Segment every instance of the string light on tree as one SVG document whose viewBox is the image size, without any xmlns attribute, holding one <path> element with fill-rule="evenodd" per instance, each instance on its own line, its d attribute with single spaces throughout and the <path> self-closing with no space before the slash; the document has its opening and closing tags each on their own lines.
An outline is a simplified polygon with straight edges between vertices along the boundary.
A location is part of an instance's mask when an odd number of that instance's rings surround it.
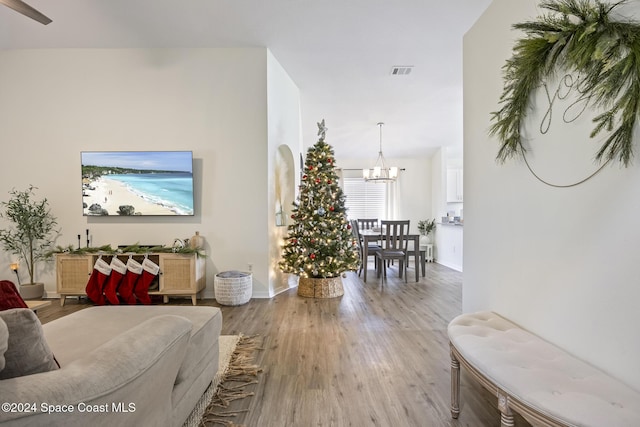
<svg viewBox="0 0 640 427">
<path fill-rule="evenodd" d="M 332 147 L 324 141 L 327 129 L 323 120 L 318 126 L 319 141 L 308 150 L 300 186 L 298 200 L 294 203 L 291 218 L 293 222 L 288 227 L 289 234 L 283 249 L 283 257 L 279 265 L 283 272 L 295 274 L 301 277 L 324 278 L 337 277 L 347 271 L 356 271 L 359 260 L 356 242 L 346 216 L 345 196 L 338 184 L 338 177 L 335 171 L 335 160 Z"/>
</svg>

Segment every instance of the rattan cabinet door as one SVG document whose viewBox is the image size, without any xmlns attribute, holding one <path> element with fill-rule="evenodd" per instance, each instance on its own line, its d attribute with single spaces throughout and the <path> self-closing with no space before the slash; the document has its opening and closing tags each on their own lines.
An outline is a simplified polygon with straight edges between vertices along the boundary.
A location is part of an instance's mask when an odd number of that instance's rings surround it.
<svg viewBox="0 0 640 427">
<path fill-rule="evenodd" d="M 196 294 L 203 289 L 205 284 L 204 269 L 204 259 L 194 254 L 175 254 L 160 254 L 159 259 L 160 272 L 159 287 L 159 294 L 163 295 L 166 303 L 170 295 L 179 296 L 191 296 L 194 306 L 196 302 Z"/>
<path fill-rule="evenodd" d="M 86 295 L 85 289 L 93 268 L 93 256 L 89 255 L 56 254 L 56 261 L 57 291 L 60 296 L 61 305 L 64 305 L 66 295 L 78 295 L 82 296 Z"/>
<path fill-rule="evenodd" d="M 172 291 L 181 292 L 190 291 L 195 289 L 192 282 L 195 270 L 194 257 L 189 255 L 170 254 L 160 256 L 160 293 L 174 292 Z"/>
</svg>

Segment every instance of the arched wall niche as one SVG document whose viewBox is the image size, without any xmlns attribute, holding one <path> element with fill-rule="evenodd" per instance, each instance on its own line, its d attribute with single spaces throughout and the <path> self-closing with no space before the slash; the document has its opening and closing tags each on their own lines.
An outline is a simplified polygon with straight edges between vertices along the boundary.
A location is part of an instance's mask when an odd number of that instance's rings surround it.
<svg viewBox="0 0 640 427">
<path fill-rule="evenodd" d="M 276 226 L 286 226 L 287 218 L 291 213 L 291 206 L 295 199 L 295 168 L 294 157 L 289 146 L 283 144 L 279 146 L 276 152 L 275 168 L 274 169 L 275 177 L 274 181 L 275 187 L 275 204 Z"/>
</svg>

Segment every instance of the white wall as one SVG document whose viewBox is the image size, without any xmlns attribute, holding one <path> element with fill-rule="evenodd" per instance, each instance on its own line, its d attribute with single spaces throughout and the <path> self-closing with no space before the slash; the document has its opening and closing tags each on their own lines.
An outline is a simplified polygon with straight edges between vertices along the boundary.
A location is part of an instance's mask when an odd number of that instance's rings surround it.
<svg viewBox="0 0 640 427">
<path fill-rule="evenodd" d="M 0 51 L 0 136 L 4 148 L 12 154 L 0 157 L 0 197 L 6 201 L 10 189 L 37 185 L 39 196 L 48 198 L 64 234 L 58 240 L 59 245 L 77 244 L 77 235 L 90 228 L 93 246 L 129 244 L 171 244 L 174 238 L 191 237 L 197 229 L 206 240 L 207 297 L 213 296 L 213 275 L 231 269 L 246 269 L 252 262 L 254 275 L 254 297 L 269 296 L 271 287 L 268 221 L 271 214 L 269 203 L 270 183 L 268 169 L 273 147 L 268 146 L 267 85 L 268 51 L 264 48 L 236 49 L 111 50 L 105 49 L 32 50 Z M 194 217 L 131 218 L 82 216 L 80 184 L 80 153 L 84 150 L 193 150 L 196 204 Z M 55 292 L 55 272 L 52 265 L 38 276 L 45 284 L 48 296 Z M 13 256 L 0 252 L 0 276 L 13 280 L 7 267 Z"/>
<path fill-rule="evenodd" d="M 277 202 L 274 192 L 276 185 L 284 184 L 274 182 L 277 175 L 275 171 L 277 162 L 278 148 L 284 145 L 289 148 L 288 152 L 289 156 L 281 162 L 279 166 L 288 165 L 281 172 L 285 174 L 287 183 L 283 187 L 283 207 L 285 214 L 285 219 L 289 224 L 292 209 L 291 205 L 295 199 L 296 181 L 299 181 L 299 155 L 302 151 L 299 90 L 287 73 L 269 51 L 267 57 L 268 122 L 269 166 L 269 214 L 266 218 L 269 232 L 269 258 L 271 262 L 271 287 L 269 291 L 271 296 L 283 291 L 297 283 L 288 281 L 289 275 L 281 272 L 278 266 L 278 262 L 282 257 L 282 248 L 283 240 L 287 233 L 287 227 L 276 227 L 275 215 Z"/>
<path fill-rule="evenodd" d="M 446 149 L 442 147 L 435 152 L 431 159 L 432 175 L 432 209 L 431 216 L 436 219 L 436 223 L 440 222 L 442 216 L 446 215 L 446 183 L 445 179 L 446 175 Z"/>
<path fill-rule="evenodd" d="M 487 135 L 491 112 L 496 110 L 502 89 L 501 67 L 510 56 L 514 40 L 521 35 L 510 29 L 512 24 L 535 18 L 539 13 L 534 0 L 495 0 L 464 39 L 464 105 L 465 227 L 463 311 L 495 310 L 572 353 L 594 364 L 640 391 L 640 370 L 632 368 L 640 357 L 640 342 L 637 338 L 637 326 L 640 322 L 640 312 L 637 308 L 640 297 L 637 274 L 640 256 L 636 241 L 640 233 L 638 185 L 640 174 L 638 159 L 628 169 L 615 165 L 607 166 L 601 174 L 577 187 L 562 189 L 549 187 L 534 179 L 521 160 L 512 160 L 503 165 L 494 161 L 500 144 Z M 556 182 L 567 183 L 585 176 L 596 167 L 591 160 L 599 143 L 587 143 L 592 125 L 587 118 L 571 125 L 562 123 L 559 109 L 554 111 L 555 121 L 545 138 L 538 133 L 535 120 L 528 124 L 526 132 L 530 139 L 531 158 L 539 173 Z M 541 109 L 533 109 L 539 121 Z"/>
</svg>

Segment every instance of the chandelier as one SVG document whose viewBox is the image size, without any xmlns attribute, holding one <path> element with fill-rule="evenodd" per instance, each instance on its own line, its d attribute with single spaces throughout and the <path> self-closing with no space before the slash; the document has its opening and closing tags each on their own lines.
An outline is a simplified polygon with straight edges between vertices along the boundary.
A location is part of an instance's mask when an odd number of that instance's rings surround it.
<svg viewBox="0 0 640 427">
<path fill-rule="evenodd" d="M 376 123 L 378 124 L 380 131 L 380 141 L 378 157 L 373 168 L 369 169 L 367 168 L 363 169 L 363 179 L 368 182 L 380 183 L 395 182 L 398 176 L 398 167 L 387 167 L 385 161 L 382 151 L 382 130 L 383 122 Z"/>
</svg>

